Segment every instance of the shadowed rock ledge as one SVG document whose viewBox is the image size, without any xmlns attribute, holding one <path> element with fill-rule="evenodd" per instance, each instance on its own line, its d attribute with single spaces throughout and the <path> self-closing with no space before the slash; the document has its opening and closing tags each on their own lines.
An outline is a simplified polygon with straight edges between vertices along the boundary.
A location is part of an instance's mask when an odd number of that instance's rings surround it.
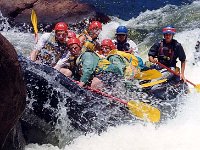
<svg viewBox="0 0 200 150">
<path fill-rule="evenodd" d="M 24 111 L 26 102 L 26 91 L 25 84 L 23 79 L 21 67 L 18 61 L 17 53 L 16 52 L 14 48 L 8 40 L 0 34 L 0 150 L 1 150 L 3 144 L 8 134 L 12 129 L 12 133 L 9 135 L 12 136 L 14 132 L 15 133 L 17 125 L 18 120 L 21 116 L 23 111 Z M 6 150 L 10 150 L 7 145 L 3 148 Z"/>
</svg>

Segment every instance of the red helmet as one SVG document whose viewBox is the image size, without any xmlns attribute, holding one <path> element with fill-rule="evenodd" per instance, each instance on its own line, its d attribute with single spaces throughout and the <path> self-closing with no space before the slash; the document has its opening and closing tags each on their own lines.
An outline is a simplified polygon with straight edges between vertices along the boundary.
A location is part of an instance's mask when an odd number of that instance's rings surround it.
<svg viewBox="0 0 200 150">
<path fill-rule="evenodd" d="M 96 28 L 102 30 L 102 23 L 98 21 L 92 21 L 90 25 L 89 26 L 89 30 L 95 29 Z"/>
<path fill-rule="evenodd" d="M 76 38 L 76 33 L 74 31 L 70 30 L 68 30 L 68 38 Z"/>
<path fill-rule="evenodd" d="M 101 46 L 106 46 L 110 47 L 111 51 L 113 49 L 116 49 L 116 47 L 114 43 L 113 43 L 111 39 L 105 39 L 101 42 Z"/>
<path fill-rule="evenodd" d="M 57 30 L 60 31 L 66 31 L 66 33 L 68 29 L 68 25 L 64 22 L 60 22 L 56 24 L 54 30 L 57 31 Z"/>
<path fill-rule="evenodd" d="M 77 38 L 72 38 L 74 37 L 70 38 L 67 42 L 67 44 L 68 46 L 72 44 L 77 44 L 80 48 L 81 46 L 81 44 L 79 39 Z"/>
</svg>

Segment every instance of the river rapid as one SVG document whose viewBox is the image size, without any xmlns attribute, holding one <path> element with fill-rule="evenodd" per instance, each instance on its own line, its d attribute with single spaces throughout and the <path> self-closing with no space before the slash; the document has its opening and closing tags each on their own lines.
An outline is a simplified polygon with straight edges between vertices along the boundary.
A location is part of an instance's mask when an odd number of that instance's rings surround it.
<svg viewBox="0 0 200 150">
<path fill-rule="evenodd" d="M 190 93 L 180 98 L 180 99 L 184 99 L 184 103 L 179 106 L 175 117 L 158 126 L 153 124 L 147 123 L 143 124 L 139 123 L 134 124 L 126 124 L 108 128 L 108 130 L 100 134 L 91 133 L 87 135 L 82 135 L 75 139 L 70 143 L 66 143 L 62 150 L 141 150 L 196 150 L 200 148 L 200 141 L 199 143 L 200 135 L 200 115 L 199 111 L 200 105 L 200 94 L 195 91 L 193 87 L 190 84 Z M 148 10 L 126 21 L 113 16 L 111 16 L 112 20 L 111 22 L 103 26 L 103 30 L 100 37 L 100 40 L 107 38 L 114 38 L 115 30 L 118 25 L 126 25 L 130 30 L 132 40 L 136 41 L 139 46 L 139 51 L 141 56 L 145 61 L 147 58 L 147 50 L 155 41 L 162 37 L 161 33 L 161 29 L 164 25 L 173 24 L 177 29 L 177 33 L 174 38 L 178 40 L 183 46 L 187 56 L 187 61 L 185 74 L 186 78 L 196 84 L 200 83 L 200 66 L 196 65 L 193 65 L 194 59 L 193 54 L 195 50 L 195 45 L 200 33 L 200 1 L 194 1 L 193 3 L 186 5 L 179 6 L 173 5 L 166 5 L 154 10 Z M 29 32 L 27 33 L 19 32 L 15 29 L 8 30 L 5 28 L 1 33 L 13 44 L 19 54 L 27 56 L 34 47 L 34 35 Z M 50 144 L 40 145 L 36 144 L 30 144 L 26 146 L 26 150 L 61 150 L 57 147 Z M 143 34 L 145 31 L 145 35 L 141 39 L 137 39 L 137 34 Z M 5 26 L 9 28 L 9 24 L 1 24 Z"/>
</svg>

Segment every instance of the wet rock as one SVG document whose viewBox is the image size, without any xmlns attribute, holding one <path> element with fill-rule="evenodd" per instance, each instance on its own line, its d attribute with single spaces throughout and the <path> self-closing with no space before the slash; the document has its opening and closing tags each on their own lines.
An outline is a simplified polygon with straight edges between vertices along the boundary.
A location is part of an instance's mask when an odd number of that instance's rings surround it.
<svg viewBox="0 0 200 150">
<path fill-rule="evenodd" d="M 3 145 L 8 134 L 14 127 L 17 123 L 24 110 L 26 102 L 26 93 L 25 84 L 22 75 L 20 64 L 19 65 L 17 54 L 14 48 L 8 40 L 0 34 L 0 150 Z"/>
<path fill-rule="evenodd" d="M 16 23 L 22 23 L 22 22 L 26 23 L 30 23 L 31 21 L 30 17 L 31 15 L 31 10 L 33 9 L 37 12 L 38 20 L 39 23 L 53 23 L 61 21 L 64 21 L 70 23 L 76 22 L 81 20 L 86 17 L 94 16 L 95 15 L 95 11 L 94 7 L 90 5 L 77 2 L 73 0 L 13 0 L 1 0 L 0 6 L 1 10 L 2 13 L 4 17 L 8 17 Z"/>
</svg>

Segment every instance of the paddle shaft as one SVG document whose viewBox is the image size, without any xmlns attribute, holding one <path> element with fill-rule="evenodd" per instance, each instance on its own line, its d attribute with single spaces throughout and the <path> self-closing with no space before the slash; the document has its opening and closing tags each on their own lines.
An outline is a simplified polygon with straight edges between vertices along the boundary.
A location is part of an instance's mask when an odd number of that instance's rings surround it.
<svg viewBox="0 0 200 150">
<path fill-rule="evenodd" d="M 166 69 L 170 72 L 174 74 L 175 74 L 175 75 L 180 77 L 180 74 L 177 73 L 171 69 L 159 62 L 156 62 L 158 65 Z M 195 88 L 196 85 L 190 81 L 186 79 L 186 83 L 187 82 L 194 86 Z"/>
<path fill-rule="evenodd" d="M 122 104 L 126 105 L 132 114 L 137 117 L 143 120 L 144 120 L 148 121 L 153 122 L 155 123 L 160 121 L 160 111 L 158 109 L 151 106 L 145 103 L 141 102 L 132 101 L 126 102 L 126 101 L 119 98 L 115 97 L 111 95 L 100 91 L 95 89 L 93 89 L 90 87 L 85 87 L 89 90 L 96 93 L 106 97 L 110 98 L 119 102 Z M 78 84 L 79 82 L 80 81 L 71 80 Z"/>
<path fill-rule="evenodd" d="M 119 98 L 115 97 L 111 95 L 100 91 L 95 89 L 93 89 L 89 87 L 86 88 L 89 89 L 89 90 L 99 94 L 106 97 L 113 99 L 125 105 L 126 105 L 128 104 L 129 103 Z"/>
<path fill-rule="evenodd" d="M 111 98 L 125 105 L 126 105 L 128 104 L 129 103 L 124 100 L 122 100 L 109 94 L 108 94 L 96 89 L 92 89 L 91 87 L 87 86 L 86 87 L 87 89 L 91 91 L 99 94 L 106 97 Z M 78 81 L 71 79 L 72 81 L 78 84 L 79 84 L 79 81 Z"/>
<path fill-rule="evenodd" d="M 110 98 L 119 102 L 127 106 L 131 113 L 135 116 L 143 120 L 149 121 L 153 123 L 159 122 L 160 120 L 160 111 L 158 109 L 151 106 L 145 103 L 141 102 L 131 101 L 127 102 L 124 100 L 118 98 L 106 93 L 100 91 L 95 89 L 92 89 L 89 87 L 86 88 L 93 92 L 100 94 L 106 97 Z"/>
</svg>

